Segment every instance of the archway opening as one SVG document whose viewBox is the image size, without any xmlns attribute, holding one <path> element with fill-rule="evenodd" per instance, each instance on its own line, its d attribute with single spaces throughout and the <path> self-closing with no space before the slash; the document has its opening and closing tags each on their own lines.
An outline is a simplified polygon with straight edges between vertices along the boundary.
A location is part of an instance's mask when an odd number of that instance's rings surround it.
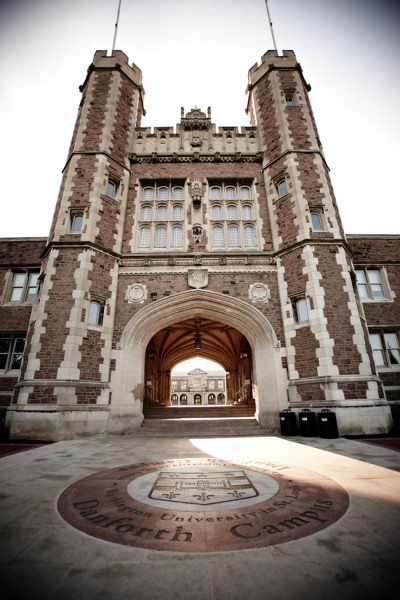
<svg viewBox="0 0 400 600">
<path fill-rule="evenodd" d="M 171 371 L 171 402 L 172 406 L 180 406 L 182 395 L 189 395 L 189 402 L 185 401 L 185 405 L 205 406 L 226 405 L 226 371 L 222 366 L 214 361 L 198 356 L 178 363 Z"/>
<path fill-rule="evenodd" d="M 195 407 L 222 407 L 231 408 L 245 406 L 255 409 L 252 387 L 252 368 L 251 347 L 246 337 L 239 331 L 233 327 L 221 322 L 206 318 L 194 317 L 177 322 L 158 331 L 149 342 L 146 349 L 145 371 L 146 391 L 144 402 L 144 411 L 146 416 L 151 416 L 152 409 L 159 408 L 187 407 L 189 417 L 189 409 Z"/>
</svg>

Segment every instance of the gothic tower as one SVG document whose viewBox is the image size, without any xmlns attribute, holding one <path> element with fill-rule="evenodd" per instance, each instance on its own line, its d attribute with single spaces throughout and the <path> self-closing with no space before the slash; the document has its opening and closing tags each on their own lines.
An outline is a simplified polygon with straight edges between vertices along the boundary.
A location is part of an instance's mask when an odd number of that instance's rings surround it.
<svg viewBox="0 0 400 600">
<path fill-rule="evenodd" d="M 33 310 L 28 340 L 28 348 L 18 387 L 19 412 L 13 418 L 14 435 L 23 434 L 35 412 L 39 438 L 60 439 L 85 431 L 95 433 L 104 428 L 108 417 L 110 365 L 118 270 L 130 175 L 129 153 L 135 127 L 139 125 L 143 109 L 143 93 L 141 72 L 135 65 L 129 66 L 125 54 L 117 50 L 110 58 L 105 51 L 97 51 L 81 88 L 82 98 L 63 176 L 60 192 L 42 265 L 39 299 Z M 88 420 L 88 406 L 92 409 L 93 431 Z"/>
<path fill-rule="evenodd" d="M 304 79 L 301 67 L 292 51 L 284 51 L 282 57 L 270 50 L 264 55 L 260 66 L 255 65 L 249 72 L 249 110 L 257 123 L 263 155 L 263 176 L 265 182 L 280 296 L 288 372 L 288 394 L 292 406 L 301 405 L 304 401 L 312 403 L 326 402 L 346 406 L 348 418 L 361 400 L 370 406 L 365 408 L 362 419 L 366 421 L 375 410 L 374 404 L 384 402 L 384 392 L 374 370 L 365 324 L 358 301 L 350 252 L 342 226 L 321 144 L 308 97 L 310 89 Z"/>
</svg>

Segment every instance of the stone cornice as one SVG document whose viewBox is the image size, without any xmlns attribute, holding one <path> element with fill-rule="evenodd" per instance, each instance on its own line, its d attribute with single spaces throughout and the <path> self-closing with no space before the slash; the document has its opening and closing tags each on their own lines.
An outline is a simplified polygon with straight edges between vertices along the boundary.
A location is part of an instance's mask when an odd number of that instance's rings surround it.
<svg viewBox="0 0 400 600">
<path fill-rule="evenodd" d="M 189 154 L 185 153 L 169 153 L 161 154 L 156 152 L 144 154 L 132 153 L 128 156 L 133 163 L 190 163 L 194 162 L 199 163 L 218 163 L 222 162 L 227 163 L 246 162 L 261 163 L 263 158 L 263 152 L 251 153 L 245 153 L 241 152 L 229 153 L 216 152 L 212 154 L 208 153 L 194 152 Z"/>
</svg>

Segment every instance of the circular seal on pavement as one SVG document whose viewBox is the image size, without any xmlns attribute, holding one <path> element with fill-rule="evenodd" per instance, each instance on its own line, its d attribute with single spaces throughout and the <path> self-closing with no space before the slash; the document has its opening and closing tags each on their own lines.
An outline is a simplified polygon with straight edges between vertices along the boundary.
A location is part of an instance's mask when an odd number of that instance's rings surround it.
<svg viewBox="0 0 400 600">
<path fill-rule="evenodd" d="M 98 472 L 76 482 L 64 490 L 58 501 L 58 510 L 63 519 L 77 529 L 91 536 L 119 544 L 156 550 L 182 552 L 203 552 L 230 551 L 270 546 L 297 539 L 313 534 L 333 524 L 346 512 L 350 499 L 344 488 L 330 478 L 315 472 L 274 462 L 250 461 L 230 461 L 214 458 L 184 458 L 170 460 L 133 464 Z"/>
</svg>

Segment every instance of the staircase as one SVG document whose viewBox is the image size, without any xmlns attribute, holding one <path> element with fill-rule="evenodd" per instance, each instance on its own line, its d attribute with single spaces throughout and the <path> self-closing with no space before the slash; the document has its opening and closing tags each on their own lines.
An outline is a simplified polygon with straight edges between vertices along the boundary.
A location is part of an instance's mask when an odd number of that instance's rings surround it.
<svg viewBox="0 0 400 600">
<path fill-rule="evenodd" d="M 188 406 L 146 407 L 144 414 L 144 420 L 140 429 L 130 430 L 127 434 L 136 437 L 219 437 L 224 436 L 228 437 L 266 435 L 266 430 L 261 428 L 254 416 L 256 406 L 240 405 L 201 405 L 197 406 Z"/>
<path fill-rule="evenodd" d="M 194 419 L 205 418 L 232 419 L 244 417 L 254 417 L 255 410 L 255 406 L 243 405 L 223 405 L 173 406 L 155 407 L 145 408 L 144 415 L 146 419 Z"/>
</svg>

